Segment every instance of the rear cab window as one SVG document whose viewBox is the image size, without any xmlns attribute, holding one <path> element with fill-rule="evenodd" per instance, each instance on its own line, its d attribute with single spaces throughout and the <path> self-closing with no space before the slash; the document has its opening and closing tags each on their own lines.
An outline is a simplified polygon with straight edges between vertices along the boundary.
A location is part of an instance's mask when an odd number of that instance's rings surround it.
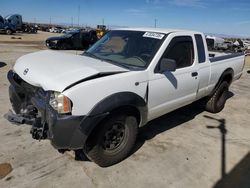
<svg viewBox="0 0 250 188">
<path fill-rule="evenodd" d="M 204 44 L 203 40 L 202 35 L 198 34 L 195 34 L 195 38 L 197 47 L 198 55 L 198 61 L 199 63 L 203 63 L 206 62 L 206 56 L 205 51 Z"/>
</svg>

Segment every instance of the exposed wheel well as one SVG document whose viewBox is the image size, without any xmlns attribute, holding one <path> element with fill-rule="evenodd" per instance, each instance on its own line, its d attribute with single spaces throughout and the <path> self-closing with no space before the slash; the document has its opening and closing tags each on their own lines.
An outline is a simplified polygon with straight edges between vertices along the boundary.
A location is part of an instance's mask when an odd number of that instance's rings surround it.
<svg viewBox="0 0 250 188">
<path fill-rule="evenodd" d="M 97 131 L 99 128 L 103 123 L 105 121 L 112 115 L 121 113 L 125 113 L 127 115 L 132 115 L 136 117 L 138 125 L 140 125 L 141 121 L 141 116 L 140 112 L 136 107 L 128 105 L 124 105 L 126 106 L 121 106 L 110 111 L 108 116 L 103 119 L 100 123 L 96 125 L 89 135 L 86 141 L 86 148 L 84 149 L 90 149 L 88 148 L 93 146 L 92 145 L 95 140 L 95 135 L 97 132 Z"/>
<path fill-rule="evenodd" d="M 128 105 L 126 106 L 122 106 L 115 109 L 110 112 L 110 114 L 117 113 L 125 113 L 127 115 L 134 115 L 136 117 L 138 125 L 139 125 L 141 121 L 141 117 L 140 112 L 137 108 L 133 106 Z"/>
<path fill-rule="evenodd" d="M 233 77 L 232 73 L 228 73 L 224 75 L 221 81 L 225 81 L 230 85 L 232 82 Z"/>
<path fill-rule="evenodd" d="M 212 93 L 210 94 L 212 95 L 220 85 L 223 81 L 225 81 L 230 85 L 232 83 L 234 72 L 232 68 L 229 68 L 225 70 L 222 74 L 215 87 Z"/>
</svg>

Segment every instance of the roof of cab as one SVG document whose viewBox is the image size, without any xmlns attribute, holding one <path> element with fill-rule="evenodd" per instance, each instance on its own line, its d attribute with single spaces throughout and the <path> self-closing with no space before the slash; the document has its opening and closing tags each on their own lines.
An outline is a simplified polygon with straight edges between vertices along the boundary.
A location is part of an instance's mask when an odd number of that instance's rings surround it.
<svg viewBox="0 0 250 188">
<path fill-rule="evenodd" d="M 142 27 L 144 28 L 117 28 L 112 30 L 120 30 L 135 31 L 151 32 L 155 32 L 167 34 L 175 32 L 187 32 L 196 33 L 200 33 L 200 32 L 185 30 L 176 29 L 162 28 L 152 28 L 154 27 L 150 28 L 150 27 L 148 28 L 144 27 L 146 28 Z"/>
</svg>

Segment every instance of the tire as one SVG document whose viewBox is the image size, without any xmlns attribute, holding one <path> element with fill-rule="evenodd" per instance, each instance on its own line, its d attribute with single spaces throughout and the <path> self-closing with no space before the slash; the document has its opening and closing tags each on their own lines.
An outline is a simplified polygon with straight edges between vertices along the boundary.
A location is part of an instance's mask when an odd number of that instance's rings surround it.
<svg viewBox="0 0 250 188">
<path fill-rule="evenodd" d="M 97 164 L 102 167 L 107 167 L 118 163 L 123 160 L 129 155 L 133 148 L 135 144 L 137 136 L 138 130 L 138 125 L 137 121 L 135 117 L 121 114 L 114 114 L 110 116 L 105 122 L 99 126 L 95 135 L 91 135 L 93 136 L 92 140 L 95 139 L 95 141 L 92 141 L 92 145 L 89 151 L 85 151 L 85 153 L 88 157 L 90 159 Z"/>
<path fill-rule="evenodd" d="M 11 35 L 12 34 L 12 30 L 8 29 L 6 30 L 6 34 Z"/>
<path fill-rule="evenodd" d="M 217 113 L 221 111 L 224 107 L 227 98 L 227 94 L 229 89 L 229 84 L 225 81 L 223 81 L 216 90 L 212 96 L 211 96 L 207 102 L 206 106 L 206 110 L 209 112 L 213 113 Z"/>
</svg>

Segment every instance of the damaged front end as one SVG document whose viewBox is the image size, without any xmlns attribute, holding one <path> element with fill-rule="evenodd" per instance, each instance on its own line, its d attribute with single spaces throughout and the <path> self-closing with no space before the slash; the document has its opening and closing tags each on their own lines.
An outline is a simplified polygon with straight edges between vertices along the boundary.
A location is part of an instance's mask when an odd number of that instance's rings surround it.
<svg viewBox="0 0 250 188">
<path fill-rule="evenodd" d="M 51 91 L 44 91 L 42 88 L 33 86 L 23 80 L 13 71 L 9 71 L 8 78 L 11 84 L 9 90 L 10 99 L 14 112 L 16 113 L 10 112 L 6 114 L 6 118 L 11 122 L 17 124 L 30 124 L 32 127 L 30 132 L 33 138 L 38 140 L 45 139 L 49 139 L 54 148 L 60 151 L 82 149 L 85 145 L 86 140 L 93 129 L 107 114 L 99 114 L 92 116 L 76 116 L 71 114 L 70 110 L 73 105 L 71 101 L 65 96 L 57 92 Z"/>
<path fill-rule="evenodd" d="M 13 123 L 18 125 L 23 124 L 27 124 L 32 125 L 31 132 L 33 139 L 47 139 L 47 134 L 46 130 L 48 129 L 46 126 L 45 119 L 42 117 L 45 117 L 44 111 L 39 111 L 39 109 L 45 109 L 44 104 L 40 103 L 37 99 L 41 98 L 45 101 L 47 101 L 49 97 L 49 92 L 44 92 L 41 88 L 33 86 L 24 81 L 14 72 L 10 69 L 7 76 L 8 79 L 11 84 L 9 87 L 9 95 L 11 104 L 13 109 L 15 113 L 14 114 L 11 110 L 5 115 L 6 119 Z"/>
</svg>

